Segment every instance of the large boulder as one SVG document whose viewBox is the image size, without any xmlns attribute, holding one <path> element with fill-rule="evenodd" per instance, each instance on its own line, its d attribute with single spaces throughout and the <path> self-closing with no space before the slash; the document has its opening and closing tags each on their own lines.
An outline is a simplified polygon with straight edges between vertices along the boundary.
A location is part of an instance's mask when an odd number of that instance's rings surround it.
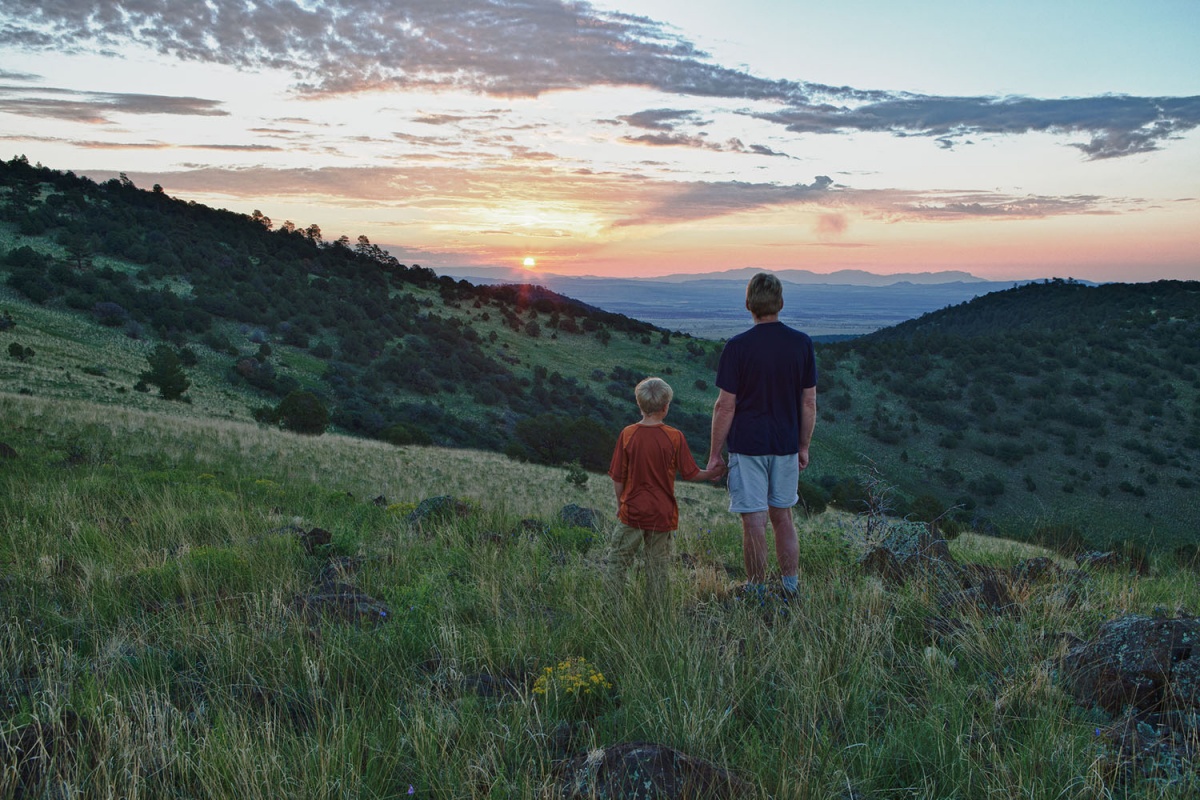
<svg viewBox="0 0 1200 800">
<path fill-rule="evenodd" d="M 428 498 L 421 501 L 416 508 L 406 516 L 405 521 L 410 525 L 423 530 L 439 523 L 454 519 L 468 516 L 470 512 L 470 506 L 467 502 L 459 500 L 450 495 L 443 495 Z"/>
<path fill-rule="evenodd" d="M 568 504 L 560 510 L 559 517 L 565 524 L 597 532 L 601 532 L 602 518 L 600 512 L 594 509 L 579 506 L 575 504 Z"/>
<path fill-rule="evenodd" d="M 331 581 L 320 585 L 307 594 L 298 596 L 293 602 L 293 608 L 310 623 L 316 623 L 324 619 L 339 621 L 362 625 L 379 625 L 391 619 L 392 613 L 385 603 L 361 592 L 353 585 L 337 581 Z"/>
<path fill-rule="evenodd" d="M 628 800 L 682 800 L 686 798 L 703 798 L 714 800 L 751 797 L 757 794 L 752 785 L 724 769 L 664 745 L 637 742 L 620 744 L 579 754 L 560 763 L 555 770 L 554 797 L 564 800 L 590 800 L 597 798 Z"/>
<path fill-rule="evenodd" d="M 1200 619 L 1190 617 L 1167 619 L 1130 615 L 1103 623 L 1094 639 L 1072 649 L 1063 659 L 1063 672 L 1070 690 L 1081 703 L 1115 713 L 1129 707 L 1141 712 L 1200 711 Z"/>
</svg>

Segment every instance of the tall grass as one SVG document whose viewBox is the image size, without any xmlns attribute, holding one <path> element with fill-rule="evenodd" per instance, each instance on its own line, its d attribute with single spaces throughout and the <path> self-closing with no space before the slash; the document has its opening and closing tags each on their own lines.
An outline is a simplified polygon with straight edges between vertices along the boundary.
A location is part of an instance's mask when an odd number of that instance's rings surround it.
<svg viewBox="0 0 1200 800">
<path fill-rule="evenodd" d="M 195 798 L 361 797 L 518 798 L 551 796 L 555 764 L 567 756 L 630 741 L 656 741 L 729 769 L 755 785 L 761 798 L 1195 797 L 1196 781 L 1155 782 L 1111 768 L 1114 756 L 1095 740 L 1096 717 L 1073 704 L 1055 677 L 1062 632 L 1085 637 L 1118 612 L 1200 606 L 1197 583 L 1161 564 L 1148 579 L 1116 575 L 1093 580 L 1071 608 L 1052 587 L 1027 592 L 1021 618 L 972 618 L 951 644 L 930 645 L 924 622 L 938 610 L 920 582 L 896 591 L 856 570 L 849 520 L 828 515 L 802 522 L 802 593 L 791 605 L 750 603 L 739 597 L 740 532 L 718 489 L 680 483 L 682 526 L 675 546 L 690 557 L 673 568 L 670 604 L 647 608 L 632 585 L 619 609 L 601 588 L 602 540 L 557 521 L 558 509 L 571 502 L 612 515 L 611 485 L 601 475 L 576 488 L 560 470 L 512 462 L 494 454 L 389 445 L 335 436 L 310 438 L 244 425 L 0 394 L 3 439 L 21 455 L 0 465 L 0 796 Z M 531 690 L 545 668 L 581 656 L 615 687 L 587 707 L 551 704 Z M 386 604 L 390 615 L 376 625 L 307 616 L 298 600 L 331 576 Z M 960 558 L 1004 565 L 1041 550 L 965 535 L 953 543 Z M 423 498 L 448 494 L 466 502 L 461 513 L 413 527 L 405 516 Z M 318 527 L 331 531 L 332 542 L 310 554 L 297 534 Z"/>
</svg>

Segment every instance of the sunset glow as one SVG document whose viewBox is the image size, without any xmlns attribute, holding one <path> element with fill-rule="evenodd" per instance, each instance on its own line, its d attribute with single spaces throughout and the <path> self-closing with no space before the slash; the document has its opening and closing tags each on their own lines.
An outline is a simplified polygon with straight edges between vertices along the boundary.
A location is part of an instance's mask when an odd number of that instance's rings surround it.
<svg viewBox="0 0 1200 800">
<path fill-rule="evenodd" d="M 994 279 L 1073 277 L 1094 280 L 1200 279 L 1200 3 L 1097 1 L 1086 6 L 1087 36 L 1078 35 L 1083 5 L 1022 0 L 1000 6 L 932 0 L 919 6 L 867 0 L 822 6 L 753 0 L 742 4 L 702 0 L 682 6 L 666 0 L 589 2 L 462 0 L 451 15 L 428 3 L 316 0 L 296 7 L 285 37 L 274 5 L 212 0 L 198 26 L 190 0 L 170 0 L 108 15 L 98 28 L 94 3 L 70 0 L 52 5 L 17 2 L 0 7 L 0 127 L 10 155 L 103 180 L 125 173 L 142 189 L 159 183 L 171 196 L 320 229 L 327 240 L 365 235 L 403 261 L 445 271 L 510 265 L 568 275 L 656 275 L 746 267 L 899 272 L 955 269 Z M 813 32 L 796 48 L 796 31 Z"/>
</svg>

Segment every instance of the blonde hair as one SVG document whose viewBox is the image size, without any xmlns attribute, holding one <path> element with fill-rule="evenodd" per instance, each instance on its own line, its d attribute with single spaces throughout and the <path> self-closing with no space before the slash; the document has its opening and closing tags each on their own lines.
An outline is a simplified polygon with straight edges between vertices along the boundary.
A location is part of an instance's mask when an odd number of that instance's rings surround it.
<svg viewBox="0 0 1200 800">
<path fill-rule="evenodd" d="M 779 313 L 783 306 L 782 285 L 779 279 L 775 275 L 763 272 L 753 276 L 748 283 L 746 293 L 746 308 L 756 317 L 766 316 Z"/>
<path fill-rule="evenodd" d="M 635 398 L 640 410 L 645 413 L 657 413 L 666 409 L 673 397 L 673 390 L 663 379 L 656 377 L 647 377 L 635 386 Z"/>
</svg>

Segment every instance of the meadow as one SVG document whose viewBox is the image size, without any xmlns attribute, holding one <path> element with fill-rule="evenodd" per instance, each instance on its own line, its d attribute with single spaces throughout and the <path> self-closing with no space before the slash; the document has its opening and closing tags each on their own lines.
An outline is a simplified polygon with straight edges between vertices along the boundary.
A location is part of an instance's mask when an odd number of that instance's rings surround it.
<svg viewBox="0 0 1200 800">
<path fill-rule="evenodd" d="M 1094 573 L 1070 604 L 1053 587 L 1026 594 L 1021 616 L 966 616 L 953 644 L 930 645 L 925 624 L 937 613 L 931 587 L 917 580 L 895 589 L 858 567 L 866 529 L 859 517 L 831 511 L 801 522 L 801 597 L 794 603 L 755 602 L 741 594 L 740 531 L 718 487 L 680 483 L 681 519 L 668 606 L 643 604 L 637 574 L 619 606 L 602 591 L 603 532 L 614 521 L 611 484 L 602 474 L 573 482 L 567 470 L 518 462 L 490 452 L 388 444 L 338 435 L 305 437 L 249 423 L 18 394 L 0 394 L 7 457 L 0 460 L 0 797 L 348 797 L 507 798 L 593 796 L 561 778 L 564 763 L 634 742 L 654 742 L 729 771 L 760 798 L 1186 798 L 1200 790 L 1195 766 L 1133 764 L 1099 735 L 1115 722 L 1074 702 L 1057 676 L 1067 634 L 1087 639 L 1103 621 L 1128 613 L 1197 610 L 1200 594 L 1195 577 L 1163 559 L 1141 578 L 1119 571 Z M 949 544 L 958 559 L 1004 567 L 1045 552 L 1024 544 L 965 534 Z M 568 503 L 600 511 L 601 532 L 566 523 L 558 513 Z M 452 496 L 449 513 L 419 518 L 422 500 Z M 322 607 L 317 598 L 332 585 L 355 602 Z"/>
</svg>

